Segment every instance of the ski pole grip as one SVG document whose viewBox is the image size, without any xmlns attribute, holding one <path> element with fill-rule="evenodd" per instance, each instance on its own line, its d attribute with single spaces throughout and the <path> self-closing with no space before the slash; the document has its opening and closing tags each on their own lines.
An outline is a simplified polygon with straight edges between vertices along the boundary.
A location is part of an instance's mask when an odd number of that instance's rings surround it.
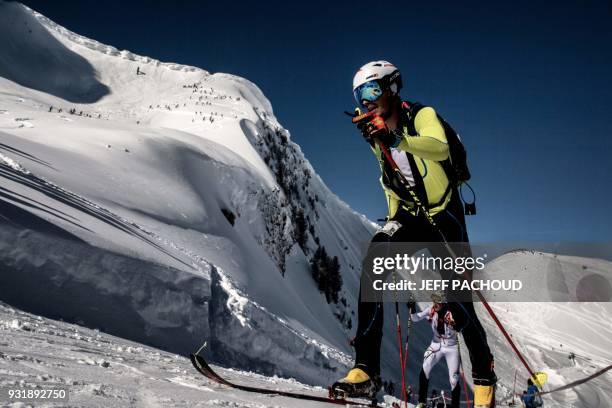
<svg viewBox="0 0 612 408">
<path fill-rule="evenodd" d="M 375 112 L 373 111 L 369 112 L 367 112 L 353 117 L 352 119 L 352 123 L 355 124 L 356 124 L 367 121 L 375 115 Z"/>
</svg>

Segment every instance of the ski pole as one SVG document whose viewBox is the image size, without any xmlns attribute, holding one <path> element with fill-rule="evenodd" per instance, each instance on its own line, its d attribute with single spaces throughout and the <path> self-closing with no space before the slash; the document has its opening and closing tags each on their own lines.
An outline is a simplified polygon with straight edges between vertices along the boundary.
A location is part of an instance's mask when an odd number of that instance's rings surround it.
<svg viewBox="0 0 612 408">
<path fill-rule="evenodd" d="M 493 310 L 480 291 L 476 291 L 476 293 L 480 299 L 483 305 L 490 315 L 506 339 L 516 354 L 519 358 L 523 365 L 527 370 L 531 377 L 535 378 L 535 374 L 533 370 L 527 362 L 522 354 L 510 336 Z"/>
<path fill-rule="evenodd" d="M 401 325 L 399 303 L 397 298 L 397 294 L 395 294 L 395 302 L 396 320 L 398 340 L 398 347 L 400 360 L 401 376 L 402 383 L 401 392 L 401 398 L 404 402 L 405 408 L 408 408 L 408 403 L 406 400 L 406 385 L 405 376 L 403 351 Z M 393 278 L 394 284 L 396 280 L 395 270 L 391 273 L 393 273 Z"/>
<path fill-rule="evenodd" d="M 465 379 L 465 376 L 462 362 L 460 346 L 459 334 L 457 334 L 457 342 L 458 354 L 460 366 L 460 373 L 466 400 L 467 408 L 470 408 L 470 400 L 468 391 L 467 387 L 467 383 Z"/>
<path fill-rule="evenodd" d="M 408 317 L 407 330 L 405 348 L 403 366 L 403 370 L 405 373 L 407 366 L 408 362 L 409 350 L 409 341 L 412 325 L 412 319 L 411 310 L 409 309 Z"/>
<path fill-rule="evenodd" d="M 512 401 L 513 406 L 515 402 L 514 400 L 516 384 L 517 374 L 517 369 L 515 369 L 514 379 L 513 383 L 512 400 Z"/>
<path fill-rule="evenodd" d="M 404 367 L 403 362 L 404 360 L 403 355 L 402 338 L 401 325 L 399 311 L 399 302 L 395 300 L 396 318 L 397 329 L 398 339 L 398 346 L 399 352 L 401 373 L 402 385 L 401 389 L 402 399 L 406 408 L 407 408 L 406 393 L 406 387 Z"/>
</svg>

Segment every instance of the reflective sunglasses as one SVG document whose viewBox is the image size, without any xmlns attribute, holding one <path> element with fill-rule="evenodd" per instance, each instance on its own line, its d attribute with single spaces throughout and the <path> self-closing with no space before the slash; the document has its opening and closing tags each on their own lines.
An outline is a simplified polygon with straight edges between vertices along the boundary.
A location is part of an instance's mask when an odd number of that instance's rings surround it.
<svg viewBox="0 0 612 408">
<path fill-rule="evenodd" d="M 363 101 L 373 102 L 380 98 L 383 93 L 383 89 L 380 84 L 378 80 L 372 80 L 362 84 L 354 90 L 354 96 L 357 102 L 363 107 Z"/>
</svg>

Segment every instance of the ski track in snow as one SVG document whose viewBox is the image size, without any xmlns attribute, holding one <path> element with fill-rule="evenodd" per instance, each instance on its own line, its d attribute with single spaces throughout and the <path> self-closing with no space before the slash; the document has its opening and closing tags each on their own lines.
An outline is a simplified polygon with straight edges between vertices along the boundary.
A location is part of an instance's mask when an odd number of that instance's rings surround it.
<svg viewBox="0 0 612 408">
<path fill-rule="evenodd" d="M 86 198 L 59 186 L 43 177 L 36 176 L 26 169 L 16 161 L 0 153 L 0 166 L 3 164 L 42 185 L 55 191 L 60 195 L 66 196 L 85 207 L 87 207 L 94 211 L 99 212 L 123 225 L 147 240 L 154 240 L 179 252 L 191 259 L 191 267 L 201 273 L 207 273 L 210 268 L 210 264 L 202 257 L 189 251 L 134 222 L 116 214 L 109 210 L 91 201 Z"/>
</svg>

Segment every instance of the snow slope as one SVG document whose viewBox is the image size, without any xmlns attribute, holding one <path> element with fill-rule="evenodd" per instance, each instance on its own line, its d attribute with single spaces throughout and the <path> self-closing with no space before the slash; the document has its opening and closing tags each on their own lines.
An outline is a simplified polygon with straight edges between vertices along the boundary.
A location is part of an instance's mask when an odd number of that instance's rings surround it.
<svg viewBox="0 0 612 408">
<path fill-rule="evenodd" d="M 538 291 L 538 299 L 549 300 L 538 302 L 491 302 L 492 307 L 534 370 L 547 372 L 549 379 L 544 389 L 549 390 L 587 376 L 612 364 L 612 351 L 610 341 L 612 337 L 612 291 L 608 291 L 604 302 L 578 301 L 581 297 L 589 300 L 601 298 L 605 291 L 600 289 L 612 286 L 612 262 L 607 260 L 520 250 L 500 256 L 487 265 L 487 275 L 491 277 L 499 276 L 503 273 L 530 283 L 532 291 Z M 497 396 L 506 403 L 511 395 L 515 371 L 517 372 L 517 392 L 526 389 L 527 372 L 502 336 L 492 320 L 488 318 L 483 321 L 496 362 L 496 371 L 501 383 Z M 606 407 L 612 405 L 612 372 L 607 373 L 576 388 L 544 396 L 545 406 L 562 407 Z M 585 296 L 584 291 L 589 282 L 597 282 L 600 288 Z M 481 316 L 488 314 L 479 302 L 477 309 Z M 569 358 L 571 352 L 576 355 L 575 361 Z M 462 360 L 469 362 L 466 354 Z M 537 297 L 525 296 L 530 300 Z M 556 299 L 566 300 L 552 302 Z"/>
<path fill-rule="evenodd" d="M 94 330 L 29 314 L 0 303 L 0 334 L 3 338 L 0 353 L 0 388 L 31 387 L 35 385 L 41 388 L 66 387 L 69 397 L 69 406 L 106 407 L 220 407 L 271 408 L 275 407 L 298 408 L 324 408 L 332 405 L 276 396 L 255 394 L 229 389 L 208 380 L 194 370 L 188 358 L 148 347 Z M 233 381 L 280 390 L 324 396 L 328 393 L 325 388 L 308 386 L 295 381 L 274 377 L 265 377 L 254 373 L 213 367 L 220 373 Z M 16 402 L 2 401 L 3 406 L 23 406 Z M 58 405 L 36 403 L 37 407 Z"/>
<path fill-rule="evenodd" d="M 345 372 L 352 359 L 347 340 L 354 334 L 358 273 L 363 248 L 375 226 L 332 194 L 273 115 L 272 105 L 255 85 L 243 78 L 155 60 L 119 50 L 75 34 L 18 3 L 0 2 L 0 145 L 0 300 L 25 311 L 74 323 L 174 353 L 186 354 L 207 341 L 214 360 L 226 366 L 292 378 L 311 384 L 325 385 Z M 549 372 L 553 386 L 582 376 L 611 361 L 611 303 L 552 303 L 542 304 L 498 303 L 493 305 L 535 367 Z M 248 397 L 222 391 L 202 396 L 202 382 L 196 382 L 185 359 L 146 349 L 137 366 L 110 373 L 83 394 L 82 404 L 105 405 L 85 396 L 109 394 L 119 406 L 134 398 L 144 405 L 183 406 L 206 397 L 211 406 L 296 406 L 282 400 L 249 402 Z M 308 264 L 318 244 L 339 259 L 344 284 L 339 304 L 328 304 L 310 276 Z M 522 385 L 526 375 L 484 310 L 480 312 L 496 357 L 501 399 L 508 397 L 517 367 Z M 546 398 L 554 406 L 606 406 L 611 404 L 610 373 L 585 386 Z M 37 349 L 47 353 L 45 359 L 61 351 L 17 326 L 7 329 L 1 352 L 13 355 Z M 392 307 L 386 307 L 386 330 L 382 356 L 383 377 L 398 380 L 397 350 Z M 415 326 L 410 343 L 409 383 L 416 384 L 422 352 L 430 341 L 430 329 L 424 324 Z M 571 271 L 581 271 L 571 265 L 590 262 L 610 279 L 610 262 L 562 258 L 556 261 Z M 179 383 L 152 381 L 175 360 L 185 376 Z M 528 254 L 515 253 L 499 260 L 503 266 L 542 265 Z M 131 391 L 104 391 L 103 382 L 117 388 L 115 375 L 133 373 Z M 444 365 L 436 366 L 432 388 L 448 387 Z M 300 210 L 306 221 L 306 242 L 300 246 L 296 239 Z M 196 389 L 184 402 L 173 399 L 176 387 Z M 71 364 L 61 378 L 80 375 L 79 366 Z M 584 358 L 574 368 L 566 355 L 571 351 Z M 139 376 L 150 364 L 156 373 L 144 380 Z M 11 381 L 15 373 L 5 368 L 1 381 Z M 41 330 L 58 324 L 44 320 Z M 549 274 L 548 283 L 556 284 L 555 274 Z M 61 332 L 74 329 L 61 323 Z M 71 339 L 66 350 L 75 349 Z"/>
</svg>

